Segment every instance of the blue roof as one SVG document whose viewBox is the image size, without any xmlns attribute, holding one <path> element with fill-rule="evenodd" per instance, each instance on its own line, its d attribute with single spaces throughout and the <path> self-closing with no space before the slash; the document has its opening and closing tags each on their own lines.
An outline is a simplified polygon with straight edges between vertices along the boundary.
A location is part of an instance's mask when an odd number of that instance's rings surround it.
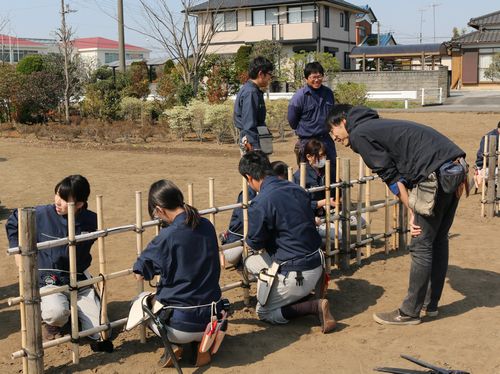
<svg viewBox="0 0 500 374">
<path fill-rule="evenodd" d="M 377 44 L 377 34 L 371 34 L 367 36 L 366 36 L 364 40 L 362 42 L 360 46 L 376 46 Z M 387 33 L 385 34 L 380 34 L 380 46 L 385 46 L 390 45 L 391 39 L 396 45 L 396 43 L 391 33 Z"/>
</svg>

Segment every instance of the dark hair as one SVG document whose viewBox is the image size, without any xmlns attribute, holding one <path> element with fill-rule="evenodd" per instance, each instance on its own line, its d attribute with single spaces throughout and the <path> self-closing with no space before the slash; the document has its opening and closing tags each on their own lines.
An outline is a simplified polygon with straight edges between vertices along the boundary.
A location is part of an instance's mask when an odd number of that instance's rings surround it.
<svg viewBox="0 0 500 374">
<path fill-rule="evenodd" d="M 63 200 L 68 201 L 72 198 L 75 203 L 80 202 L 84 203 L 82 209 L 87 209 L 88 206 L 87 201 L 90 194 L 90 185 L 87 179 L 81 175 L 71 175 L 66 177 L 56 184 L 54 191 L 56 195 L 57 193 Z"/>
<path fill-rule="evenodd" d="M 288 166 L 285 162 L 281 161 L 273 161 L 271 164 L 271 166 L 273 170 L 275 175 L 284 179 L 287 179 L 288 175 Z"/>
<path fill-rule="evenodd" d="M 315 62 L 311 62 L 306 64 L 304 70 L 304 77 L 307 79 L 311 73 L 318 73 L 322 75 L 324 75 L 324 69 L 320 63 L 316 61 Z"/>
<path fill-rule="evenodd" d="M 500 120 L 497 125 L 497 128 L 500 129 Z"/>
<path fill-rule="evenodd" d="M 263 180 L 267 176 L 274 175 L 274 171 L 266 154 L 259 150 L 251 151 L 242 156 L 239 163 L 239 170 L 240 174 L 246 178 L 246 174 L 250 176 L 254 179 L 258 181 Z"/>
<path fill-rule="evenodd" d="M 200 216 L 197 209 L 185 203 L 183 195 L 179 188 L 171 181 L 163 179 L 152 184 L 149 190 L 148 203 L 148 211 L 151 217 L 154 218 L 154 212 L 156 207 L 158 206 L 165 209 L 172 210 L 178 208 L 184 209 L 187 215 L 185 222 L 185 224 L 194 229 L 199 224 Z"/>
<path fill-rule="evenodd" d="M 325 148 L 324 144 L 320 141 L 316 139 L 311 139 L 305 144 L 304 149 L 302 153 L 302 160 L 303 162 L 307 162 L 307 155 L 311 155 L 315 157 L 317 159 L 319 159 L 321 151 L 325 154 Z"/>
<path fill-rule="evenodd" d="M 265 74 L 267 73 L 271 73 L 274 69 L 273 63 L 264 57 L 259 56 L 250 61 L 248 71 L 248 75 L 250 79 L 255 79 L 258 77 L 258 73 L 261 72 Z"/>
<path fill-rule="evenodd" d="M 333 107 L 330 111 L 327 117 L 327 125 L 329 129 L 333 126 L 338 126 L 342 120 L 347 118 L 347 113 L 352 109 L 352 105 L 348 104 L 338 104 L 333 106 Z"/>
</svg>

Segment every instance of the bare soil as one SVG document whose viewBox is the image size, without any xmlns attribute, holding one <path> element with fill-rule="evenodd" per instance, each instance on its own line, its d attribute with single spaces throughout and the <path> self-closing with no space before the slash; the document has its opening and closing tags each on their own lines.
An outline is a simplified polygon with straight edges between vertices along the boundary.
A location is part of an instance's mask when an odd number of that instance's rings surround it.
<svg viewBox="0 0 500 374">
<path fill-rule="evenodd" d="M 328 294 L 334 316 L 339 320 L 339 327 L 329 335 L 320 334 L 317 320 L 313 317 L 296 320 L 285 326 L 271 326 L 257 320 L 254 309 L 243 307 L 241 289 L 226 293 L 235 308 L 225 342 L 210 366 L 198 370 L 189 364 L 183 364 L 186 373 L 200 372 L 327 373 L 371 373 L 375 366 L 415 367 L 398 357 L 407 354 L 445 367 L 465 370 L 477 374 L 500 373 L 500 277 L 499 242 L 500 218 L 488 219 L 480 217 L 480 194 L 461 200 L 451 234 L 450 266 L 438 317 L 416 326 L 398 327 L 377 325 L 372 319 L 372 313 L 396 309 L 406 293 L 410 260 L 408 252 L 392 251 L 389 256 L 383 254 L 383 242 L 378 243 L 375 254 L 360 267 L 353 265 L 350 272 L 334 271 Z M 53 198 L 53 186 L 65 175 L 79 173 L 88 177 L 92 186 L 91 209 L 95 209 L 95 194 L 104 194 L 105 226 L 110 227 L 135 222 L 134 193 L 141 190 L 145 196 L 150 183 L 161 178 L 171 178 L 186 192 L 188 183 L 194 183 L 195 206 L 202 209 L 208 207 L 208 177 L 215 177 L 216 202 L 218 206 L 233 203 L 241 187 L 241 180 L 237 172 L 239 152 L 234 145 L 217 145 L 213 143 L 173 142 L 143 146 L 123 146 L 120 150 L 91 145 L 43 142 L 33 139 L 0 139 L 0 222 L 3 226 L 11 210 L 19 207 L 50 203 Z M 115 353 L 91 353 L 88 345 L 81 346 L 81 360 L 79 366 L 71 365 L 70 344 L 48 349 L 44 356 L 46 373 L 153 373 L 164 371 L 155 367 L 161 352 L 159 339 L 149 334 L 146 344 L 140 344 L 137 331 L 125 332 L 114 330 Z M 473 164 L 480 137 L 496 125 L 499 115 L 483 113 L 391 113 L 382 115 L 428 124 L 447 135 L 467 152 L 469 162 Z M 10 353 L 20 349 L 19 308 L 7 306 L 7 298 L 18 295 L 17 271 L 13 259 L 5 256 L 0 266 L 0 373 L 16 373 L 22 370 L 21 360 L 10 360 Z M 109 272 L 130 268 L 136 257 L 134 233 L 106 238 L 107 264 Z M 134 298 L 135 286 L 131 276 L 108 282 L 109 314 L 112 320 L 126 316 L 130 299 Z M 275 143 L 276 153 L 272 156 L 294 166 L 293 135 L 284 142 Z M 347 149 L 339 149 L 340 156 L 352 158 L 352 177 L 357 175 L 357 156 Z M 220 232 L 227 224 L 230 213 L 219 213 L 215 219 Z M 225 284 L 239 279 L 235 272 L 223 271 L 221 283 Z M 382 231 L 382 213 L 373 216 L 374 232 Z M 383 187 L 377 182 L 373 200 L 383 199 Z M 8 245 L 5 235 L 0 235 L 0 247 L 6 249 Z M 94 260 L 91 272 L 98 273 L 98 261 Z M 152 232 L 147 232 L 145 242 L 153 236 Z M 143 212 L 146 216 L 146 200 L 144 196 Z"/>
</svg>

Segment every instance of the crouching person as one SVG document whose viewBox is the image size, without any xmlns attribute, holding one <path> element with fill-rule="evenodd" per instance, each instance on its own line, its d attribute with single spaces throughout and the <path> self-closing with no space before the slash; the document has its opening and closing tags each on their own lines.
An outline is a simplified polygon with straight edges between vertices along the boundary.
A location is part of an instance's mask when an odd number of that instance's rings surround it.
<svg viewBox="0 0 500 374">
<path fill-rule="evenodd" d="M 159 218 L 167 224 L 140 255 L 133 267 L 133 271 L 138 279 L 152 280 L 155 275 L 160 275 L 155 298 L 163 306 L 156 314 L 166 328 L 168 340 L 177 345 L 172 348 L 177 358 L 182 356 L 183 344 L 195 343 L 197 355 L 194 361 L 197 366 L 208 364 L 211 359 L 211 350 L 207 349 L 206 344 L 202 342 L 203 347 L 196 343 L 202 341 L 207 325 L 215 320 L 221 321 L 225 313 L 219 285 L 220 265 L 216 233 L 212 224 L 206 219 L 201 217 L 196 209 L 185 203 L 183 194 L 175 184 L 167 180 L 161 180 L 152 184 L 149 191 L 148 204 L 149 215 L 153 218 Z M 164 367 L 173 365 L 172 359 L 163 357 L 159 364 Z M 153 331 L 160 336 L 157 325 L 149 324 Z"/>
<path fill-rule="evenodd" d="M 54 204 L 39 206 L 35 207 L 37 243 L 67 237 L 68 233 L 68 202 L 75 202 L 75 231 L 77 235 L 88 232 L 96 231 L 97 225 L 97 217 L 95 213 L 87 209 L 87 202 L 90 192 L 90 185 L 86 178 L 80 175 L 70 175 L 59 182 L 55 187 Z M 69 252 L 67 244 L 56 247 L 38 251 L 39 283 L 42 291 L 69 284 Z M 70 292 L 59 292 L 41 297 L 41 314 L 44 325 L 43 336 L 45 340 L 51 340 L 64 336 L 65 329 L 69 331 L 70 309 Z M 83 331 L 99 326 L 100 302 L 93 287 L 89 286 L 78 289 L 77 303 L 78 309 L 78 318 Z M 91 264 L 92 258 L 90 252 L 94 240 L 89 240 L 76 244 L 77 281 L 81 281 L 90 277 L 87 271 Z M 16 209 L 7 220 L 6 228 L 10 247 L 18 246 L 18 215 Z M 96 342 L 92 346 L 93 350 L 113 351 L 111 341 L 100 341 L 99 334 L 94 334 L 89 337 Z"/>
<path fill-rule="evenodd" d="M 246 270 L 258 277 L 257 313 L 260 319 L 274 324 L 283 324 L 299 316 L 314 314 L 319 317 L 323 334 L 333 330 L 336 323 L 329 310 L 329 302 L 325 299 L 305 300 L 321 281 L 324 272 L 323 255 L 320 249 L 321 238 L 316 229 L 314 215 L 311 209 L 309 196 L 303 189 L 291 182 L 281 179 L 276 176 L 266 155 L 260 151 L 252 151 L 242 156 L 239 165 L 239 172 L 247 180 L 250 187 L 259 193 L 253 200 L 249 208 L 249 231 L 246 240 L 252 252 L 245 260 Z"/>
</svg>

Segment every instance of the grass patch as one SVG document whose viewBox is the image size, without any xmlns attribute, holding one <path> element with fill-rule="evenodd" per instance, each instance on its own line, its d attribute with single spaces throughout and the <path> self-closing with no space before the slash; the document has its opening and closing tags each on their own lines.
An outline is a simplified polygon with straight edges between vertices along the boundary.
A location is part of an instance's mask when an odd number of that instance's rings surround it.
<svg viewBox="0 0 500 374">
<path fill-rule="evenodd" d="M 390 101 L 385 100 L 381 101 L 377 101 L 371 100 L 372 101 L 367 101 L 365 105 L 371 108 L 378 109 L 404 109 L 404 100 Z M 420 107 L 420 104 L 416 102 L 409 101 L 408 106 L 410 108 L 416 108 Z"/>
</svg>

